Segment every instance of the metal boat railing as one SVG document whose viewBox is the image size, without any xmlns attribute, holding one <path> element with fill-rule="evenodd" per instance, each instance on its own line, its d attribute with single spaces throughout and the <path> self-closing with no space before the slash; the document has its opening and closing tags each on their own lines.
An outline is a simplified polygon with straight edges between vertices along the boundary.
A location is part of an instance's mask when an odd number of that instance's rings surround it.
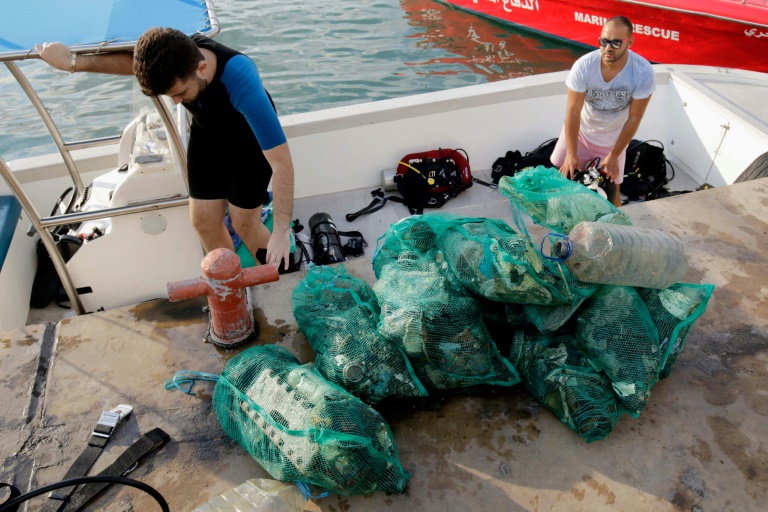
<svg viewBox="0 0 768 512">
<path fill-rule="evenodd" d="M 30 200 L 12 171 L 0 155 L 0 172 L 14 194 L 27 214 L 32 224 L 29 234 L 39 233 L 43 244 L 51 257 L 54 266 L 75 311 L 78 315 L 86 313 L 74 283 L 62 255 L 57 247 L 51 231 L 57 227 L 88 220 L 101 219 L 136 213 L 186 205 L 188 201 L 188 196 L 161 200 L 154 200 L 123 207 L 109 208 L 88 212 L 76 212 L 68 211 L 64 214 L 42 217 Z M 6 65 L 34 106 L 52 137 L 65 163 L 74 187 L 72 205 L 80 203 L 85 189 L 76 164 L 71 153 L 76 150 L 107 145 L 116 143 L 120 137 L 108 137 L 69 143 L 65 142 L 55 123 L 40 98 L 23 73 L 13 61 L 5 60 Z M 185 186 L 188 192 L 187 170 L 185 148 L 186 139 L 182 137 L 166 103 L 157 96 L 152 99 L 165 126 L 173 153 L 182 170 Z M 183 109 L 179 109 L 179 126 L 185 126 L 186 120 Z M 77 52 L 85 53 L 94 49 L 84 48 Z"/>
<path fill-rule="evenodd" d="M 51 231 L 57 227 L 87 220 L 108 218 L 140 212 L 180 206 L 188 203 L 188 196 L 149 201 L 124 207 L 108 208 L 91 212 L 72 212 L 69 206 L 64 214 L 41 217 L 10 168 L 0 155 L 0 172 L 29 217 L 34 231 L 39 233 L 43 244 L 50 255 L 74 310 L 78 315 L 86 313 L 62 256 L 57 247 Z M 62 157 L 73 183 L 73 193 L 70 205 L 81 203 L 85 188 L 72 155 L 73 151 L 116 143 L 120 137 L 109 137 L 66 143 L 39 97 L 24 75 L 14 62 L 39 57 L 34 50 L 14 50 L 0 53 L 0 62 L 4 62 L 34 106 L 52 137 Z M 188 191 L 186 156 L 185 152 L 186 140 L 181 134 L 186 133 L 187 121 L 184 109 L 178 109 L 179 115 L 178 124 L 174 123 L 167 104 L 155 96 L 152 99 L 165 126 L 172 152 L 180 166 L 186 189 Z M 120 33 L 114 40 L 93 44 L 67 44 L 71 52 L 78 54 L 97 54 L 120 51 L 133 51 L 138 35 L 133 34 L 132 26 L 126 30 L 132 35 Z M 200 0 L 200 6 L 203 10 L 202 27 L 197 32 L 212 38 L 219 34 L 220 28 L 212 0 Z M 166 14 L 173 17 L 176 13 L 169 9 Z M 170 23 L 156 23 L 156 26 L 170 26 Z"/>
</svg>

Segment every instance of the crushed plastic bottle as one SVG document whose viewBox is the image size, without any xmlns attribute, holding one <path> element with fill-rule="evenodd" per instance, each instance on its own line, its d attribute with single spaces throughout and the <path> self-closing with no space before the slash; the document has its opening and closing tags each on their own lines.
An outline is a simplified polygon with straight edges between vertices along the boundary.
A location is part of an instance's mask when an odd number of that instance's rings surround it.
<svg viewBox="0 0 768 512">
<path fill-rule="evenodd" d="M 304 511 L 305 496 L 296 484 L 267 479 L 250 479 L 236 487 L 223 493 L 197 508 L 192 512 L 299 512 Z"/>
<path fill-rule="evenodd" d="M 573 227 L 568 236 L 556 241 L 552 249 L 553 255 L 562 260 L 573 275 L 582 281 L 594 283 L 664 289 L 682 280 L 688 270 L 688 262 L 682 241 L 674 235 L 662 231 L 616 224 L 597 222 L 582 222 Z"/>
</svg>

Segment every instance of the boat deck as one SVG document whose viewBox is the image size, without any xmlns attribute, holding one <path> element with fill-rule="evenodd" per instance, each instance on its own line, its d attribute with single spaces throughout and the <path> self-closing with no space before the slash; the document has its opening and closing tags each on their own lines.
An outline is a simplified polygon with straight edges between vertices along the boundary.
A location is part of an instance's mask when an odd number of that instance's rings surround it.
<svg viewBox="0 0 768 512">
<path fill-rule="evenodd" d="M 358 231 L 362 233 L 367 243 L 363 257 L 371 257 L 374 251 L 377 239 L 385 233 L 391 224 L 410 215 L 407 206 L 389 200 L 381 210 L 361 216 L 352 222 L 346 221 L 346 214 L 355 212 L 367 206 L 373 198 L 371 195 L 372 187 L 353 190 L 296 199 L 294 203 L 293 218 L 298 220 L 304 226 L 303 233 L 310 234 L 308 223 L 312 215 L 321 212 L 328 213 L 336 224 L 338 231 Z M 499 218 L 512 225 L 513 221 L 509 200 L 500 194 L 497 189 L 492 189 L 486 186 L 476 184 L 450 200 L 442 209 L 428 209 L 424 211 L 446 211 L 459 215 L 476 217 Z M 73 311 L 52 303 L 47 308 L 30 310 L 27 325 L 55 321 L 76 315 Z M 490 170 L 472 170 L 473 177 L 491 183 Z M 342 238 L 342 243 L 346 243 L 346 238 Z M 686 179 L 683 175 L 681 182 Z"/>
<path fill-rule="evenodd" d="M 372 213 L 363 215 L 352 221 L 346 221 L 346 215 L 360 210 L 369 204 L 373 198 L 371 192 L 376 189 L 371 187 L 295 199 L 293 215 L 304 226 L 303 233 L 310 234 L 308 223 L 312 215 L 322 212 L 330 215 L 339 232 L 360 231 L 368 244 L 362 257 L 372 257 L 378 239 L 386 232 L 391 224 L 410 215 L 408 208 L 403 204 L 388 200 L 382 209 Z M 501 195 L 497 189 L 474 183 L 472 187 L 462 192 L 440 209 L 425 209 L 425 213 L 434 212 L 449 212 L 456 215 L 471 217 L 498 218 L 514 226 L 509 199 Z M 40 309 L 31 308 L 27 322 L 29 326 L 73 317 L 76 313 L 67 307 L 68 302 L 61 305 L 51 303 L 48 307 Z M 681 171 L 676 171 L 675 178 L 670 186 L 670 190 L 692 190 L 696 188 L 696 182 Z M 472 169 L 472 176 L 488 183 L 492 181 L 490 169 Z M 347 238 L 342 237 L 342 243 L 346 243 Z M 399 195 L 395 191 L 386 193 Z"/>
<path fill-rule="evenodd" d="M 768 291 L 768 255 L 764 250 L 768 224 L 768 179 L 623 207 L 636 226 L 659 228 L 674 233 L 684 241 L 691 264 L 685 282 L 715 284 L 717 288 L 706 312 L 695 324 L 669 378 L 654 386 L 650 402 L 637 420 L 625 415 L 607 438 L 589 444 L 565 426 L 520 385 L 510 388 L 486 387 L 436 395 L 421 400 L 394 400 L 377 407 L 391 427 L 405 468 L 412 476 L 404 495 L 335 496 L 308 502 L 305 509 L 326 511 L 611 510 L 633 511 L 712 510 L 761 510 L 768 496 Z M 91 473 L 95 474 L 142 434 L 158 426 L 170 434 L 171 441 L 129 475 L 157 488 L 175 511 L 187 511 L 250 478 L 269 476 L 250 456 L 223 433 L 211 409 L 212 384 L 198 382 L 193 396 L 164 390 L 163 383 L 180 369 L 219 373 L 236 351 L 224 351 L 202 341 L 207 324 L 202 299 L 173 303 L 163 299 L 6 332 L 0 341 L 0 456 L 3 460 L 0 481 L 12 481 L 24 490 L 58 481 L 83 448 L 101 412 L 124 402 L 136 408 L 133 415 L 120 427 Z M 276 343 L 294 352 L 303 363 L 313 360 L 313 353 L 291 314 L 291 292 L 304 273 L 298 272 L 253 289 L 255 316 L 261 332 L 257 344 Z M 451 205 L 462 214 L 507 217 L 510 205 L 484 187 L 475 186 Z M 131 489 L 111 489 L 90 510 L 157 510 L 149 496 Z M 367 223 L 382 232 L 397 217 L 399 205 L 393 205 L 339 229 L 359 228 L 355 223 Z M 373 281 L 369 254 L 346 263 L 351 274 Z M 296 206 L 300 219 L 327 207 L 307 200 Z M 368 203 L 361 190 L 360 197 L 346 201 L 351 212 Z M 468 204 L 474 194 L 489 194 L 486 202 Z M 37 510 L 44 498 L 36 498 L 27 510 Z"/>
</svg>

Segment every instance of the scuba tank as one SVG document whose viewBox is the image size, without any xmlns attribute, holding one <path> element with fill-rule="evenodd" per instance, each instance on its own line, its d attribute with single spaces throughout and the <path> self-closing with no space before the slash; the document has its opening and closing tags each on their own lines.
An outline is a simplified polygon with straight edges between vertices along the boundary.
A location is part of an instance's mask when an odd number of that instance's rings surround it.
<svg viewBox="0 0 768 512">
<path fill-rule="evenodd" d="M 340 238 L 336 226 L 329 214 L 320 212 L 311 216 L 308 222 L 310 230 L 314 255 L 313 262 L 318 265 L 326 265 L 346 261 L 343 251 Z"/>
</svg>

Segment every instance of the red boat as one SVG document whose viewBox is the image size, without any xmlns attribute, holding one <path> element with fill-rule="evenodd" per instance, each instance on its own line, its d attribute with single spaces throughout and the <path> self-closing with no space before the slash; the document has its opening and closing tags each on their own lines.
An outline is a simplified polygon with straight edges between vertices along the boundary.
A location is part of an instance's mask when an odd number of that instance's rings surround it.
<svg viewBox="0 0 768 512">
<path fill-rule="evenodd" d="M 509 26 L 507 30 L 500 30 L 497 24 L 478 20 L 476 14 L 438 4 L 433 0 L 401 0 L 401 6 L 405 13 L 408 24 L 421 30 L 406 37 L 414 39 L 417 47 L 428 46 L 445 50 L 446 54 L 429 61 L 407 63 L 415 65 L 432 75 L 466 73 L 482 75 L 490 82 L 543 73 L 570 69 L 576 59 L 584 53 L 578 46 L 569 44 L 548 44 L 547 38 Z"/>
<path fill-rule="evenodd" d="M 654 63 L 697 64 L 768 72 L 768 0 L 439 0 L 449 5 L 525 29 L 586 45 L 596 48 L 601 27 L 608 18 L 620 15 L 628 17 L 634 25 L 635 42 L 632 49 Z"/>
</svg>

